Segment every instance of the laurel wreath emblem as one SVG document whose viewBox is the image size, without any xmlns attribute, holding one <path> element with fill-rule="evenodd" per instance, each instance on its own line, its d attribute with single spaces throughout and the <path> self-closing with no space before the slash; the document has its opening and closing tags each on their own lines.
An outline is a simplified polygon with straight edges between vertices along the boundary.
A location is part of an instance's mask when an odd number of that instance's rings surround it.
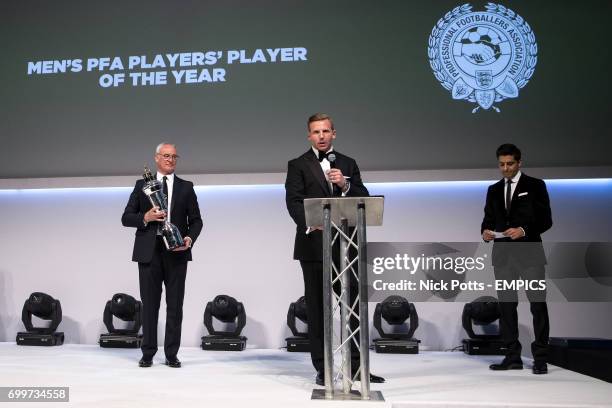
<svg viewBox="0 0 612 408">
<path fill-rule="evenodd" d="M 537 61 L 537 54 L 538 50 L 533 31 L 530 26 L 522 17 L 512 10 L 502 5 L 488 2 L 485 8 L 487 12 L 499 15 L 509 20 L 513 25 L 523 36 L 526 50 L 525 63 L 520 72 L 516 75 L 515 82 L 517 89 L 523 88 L 529 81 L 533 75 Z M 472 12 L 472 7 L 468 2 L 460 6 L 457 6 L 440 18 L 433 28 L 428 40 L 428 56 L 430 65 L 436 78 L 446 90 L 451 91 L 455 82 L 448 73 L 443 69 L 439 56 L 439 48 L 441 36 L 454 21 L 462 16 Z M 476 98 L 474 90 L 463 98 L 470 102 L 479 103 Z M 500 102 L 508 97 L 495 91 L 495 102 Z M 472 112 L 475 112 L 480 108 L 477 106 Z M 499 113 L 499 108 L 492 106 Z"/>
</svg>

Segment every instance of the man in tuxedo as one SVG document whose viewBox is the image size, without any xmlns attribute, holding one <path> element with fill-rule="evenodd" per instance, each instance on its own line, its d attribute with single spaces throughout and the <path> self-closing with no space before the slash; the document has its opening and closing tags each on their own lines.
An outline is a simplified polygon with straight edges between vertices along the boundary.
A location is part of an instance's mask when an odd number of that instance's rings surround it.
<svg viewBox="0 0 612 408">
<path fill-rule="evenodd" d="M 496 151 L 498 166 L 503 176 L 500 181 L 492 185 L 488 189 L 481 230 L 483 241 L 494 241 L 492 260 L 496 280 L 512 281 L 519 279 L 534 281 L 541 281 L 545 279 L 545 268 L 546 260 L 540 235 L 552 227 L 551 209 L 547 189 L 543 180 L 531 177 L 521 172 L 521 151 L 513 144 L 503 144 Z M 521 345 L 518 339 L 518 319 L 517 314 L 518 298 L 515 290 L 498 290 L 500 304 L 500 328 L 503 341 L 507 351 L 504 359 L 500 364 L 491 364 L 490 369 L 495 370 L 522 369 Z M 547 357 L 549 334 L 549 320 L 547 308 L 545 288 L 539 291 L 537 287 L 526 290 L 533 319 L 535 339 L 531 346 L 534 362 L 532 369 L 534 374 L 547 374 Z"/>
<path fill-rule="evenodd" d="M 165 364 L 177 369 L 182 366 L 177 356 L 181 338 L 182 311 L 187 267 L 187 262 L 192 260 L 191 248 L 197 239 L 202 228 L 202 221 L 193 183 L 182 179 L 174 174 L 178 157 L 174 144 L 162 143 L 157 146 L 154 159 L 157 167 L 156 177 L 162 184 L 164 193 L 168 200 L 169 215 L 152 205 L 143 191 L 144 179 L 138 180 L 130 197 L 122 216 L 122 225 L 136 228 L 132 261 L 138 262 L 140 294 L 143 305 L 143 329 L 142 356 L 139 367 L 150 367 L 154 356 L 157 351 L 157 329 L 162 286 L 165 285 L 167 310 L 164 345 Z M 165 246 L 160 231 L 161 226 L 166 217 L 178 228 L 184 239 L 184 246 L 168 251 Z"/>
<path fill-rule="evenodd" d="M 308 198 L 341 197 L 361 197 L 370 195 L 361 179 L 360 172 L 355 160 L 334 150 L 332 143 L 337 134 L 330 116 L 319 112 L 309 118 L 307 124 L 308 133 L 307 137 L 312 147 L 299 157 L 289 161 L 285 185 L 286 191 L 286 204 L 290 215 L 296 224 L 294 251 L 294 259 L 299 260 L 303 273 L 307 311 L 308 329 L 312 362 L 317 373 L 316 381 L 317 385 L 324 385 L 323 318 L 322 226 L 306 227 L 303 199 Z M 359 367 L 359 357 L 358 350 L 352 342 L 351 364 L 354 373 Z M 351 304 L 356 298 L 358 291 L 358 282 L 351 274 L 350 289 Z M 371 374 L 370 381 L 374 383 L 384 382 L 383 378 Z M 328 155 L 333 152 L 336 160 L 331 164 Z M 358 320 L 353 317 L 350 322 L 352 327 L 356 327 Z"/>
</svg>

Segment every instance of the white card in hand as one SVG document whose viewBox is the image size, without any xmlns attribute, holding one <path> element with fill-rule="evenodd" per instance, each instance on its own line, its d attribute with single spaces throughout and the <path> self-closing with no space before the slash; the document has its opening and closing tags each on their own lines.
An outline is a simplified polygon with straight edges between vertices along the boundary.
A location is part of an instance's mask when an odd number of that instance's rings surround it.
<svg viewBox="0 0 612 408">
<path fill-rule="evenodd" d="M 502 238 L 506 238 L 506 236 L 501 232 L 494 231 L 493 234 L 494 232 L 494 238 L 497 239 Z"/>
</svg>

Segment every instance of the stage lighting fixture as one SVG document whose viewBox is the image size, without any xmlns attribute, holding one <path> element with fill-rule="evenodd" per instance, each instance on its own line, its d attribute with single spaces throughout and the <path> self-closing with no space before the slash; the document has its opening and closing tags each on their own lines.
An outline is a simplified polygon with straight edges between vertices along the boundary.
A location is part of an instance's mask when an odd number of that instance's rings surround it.
<svg viewBox="0 0 612 408">
<path fill-rule="evenodd" d="M 217 295 L 212 302 L 207 303 L 204 314 L 204 324 L 210 334 L 202 337 L 202 342 L 201 346 L 203 350 L 243 351 L 246 347 L 247 337 L 239 335 L 246 324 L 246 317 L 244 305 L 232 297 L 227 295 Z M 230 324 L 234 324 L 234 331 L 219 331 L 214 328 L 213 323 L 213 317 L 223 323 Z"/>
<path fill-rule="evenodd" d="M 129 295 L 121 293 L 116 293 L 106 304 L 103 316 L 103 320 L 108 332 L 107 334 L 101 334 L 99 341 L 100 346 L 106 348 L 140 348 L 142 341 L 142 335 L 138 335 L 142 324 L 142 302 L 138 301 L 133 297 Z M 125 329 L 115 329 L 113 322 L 113 316 L 121 320 L 127 322 L 133 322 Z"/>
<path fill-rule="evenodd" d="M 385 353 L 418 354 L 420 340 L 413 338 L 414 333 L 418 327 L 418 316 L 414 304 L 409 303 L 406 299 L 400 296 L 389 296 L 382 302 L 377 304 L 374 313 L 374 326 L 378 332 L 381 338 L 374 340 L 375 349 L 377 353 Z M 406 328 L 405 323 L 407 319 L 409 323 L 407 330 L 402 332 L 396 331 L 391 333 L 387 333 L 383 330 L 382 323 L 383 318 L 388 325 L 396 329 Z"/>
<path fill-rule="evenodd" d="M 55 332 L 62 320 L 62 311 L 60 301 L 47 294 L 40 292 L 33 292 L 25 302 L 22 311 L 22 321 L 27 332 L 18 332 L 16 338 L 16 344 L 21 345 L 50 346 L 61 345 L 64 341 L 64 332 Z M 32 320 L 32 315 L 44 320 L 50 321 L 49 327 L 34 327 Z"/>
<path fill-rule="evenodd" d="M 286 343 L 287 351 L 292 352 L 310 352 L 310 345 L 308 337 L 308 332 L 300 332 L 296 324 L 298 320 L 307 325 L 307 309 L 304 295 L 297 300 L 297 301 L 290 304 L 287 316 L 287 324 L 293 335 L 292 337 L 286 337 Z"/>
<path fill-rule="evenodd" d="M 499 304 L 496 298 L 489 296 L 482 296 L 464 306 L 462 317 L 462 325 L 470 339 L 463 339 L 462 344 L 463 350 L 466 354 L 475 355 L 506 355 L 506 349 L 503 345 L 498 327 L 493 333 L 476 334 L 472 325 L 482 326 L 485 330 L 491 326 L 500 316 Z"/>
</svg>

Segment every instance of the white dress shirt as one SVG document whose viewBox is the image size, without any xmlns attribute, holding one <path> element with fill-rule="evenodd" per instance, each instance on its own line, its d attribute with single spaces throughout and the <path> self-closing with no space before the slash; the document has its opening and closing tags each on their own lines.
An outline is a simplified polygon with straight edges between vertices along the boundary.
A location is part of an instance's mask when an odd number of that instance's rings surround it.
<svg viewBox="0 0 612 408">
<path fill-rule="evenodd" d="M 333 191 L 333 184 L 329 181 L 329 177 L 328 173 L 331 168 L 331 164 L 326 156 L 324 159 L 320 161 L 320 164 L 325 177 L 329 185 L 330 191 L 334 192 Z M 350 189 L 350 183 L 346 191 L 341 192 L 341 194 L 344 198 Z M 318 159 L 319 151 L 312 146 L 313 152 Z M 333 146 L 326 152 L 326 155 L 334 151 Z M 344 176 L 345 180 L 347 180 L 351 177 Z"/>
<path fill-rule="evenodd" d="M 324 176 L 328 183 L 331 190 L 333 192 L 333 188 L 332 183 L 329 182 L 329 177 L 328 173 L 331 168 L 331 164 L 327 158 L 327 157 L 320 161 L 320 165 L 322 169 Z M 313 147 L 312 148 L 313 152 L 318 159 L 319 151 Z M 333 147 L 332 147 L 325 153 L 328 154 L 332 152 L 333 152 Z"/>
<path fill-rule="evenodd" d="M 520 169 L 515 176 L 510 180 L 512 180 L 512 184 L 510 185 L 511 189 L 511 201 L 514 196 L 515 190 L 522 173 L 521 173 Z M 504 197 L 504 201 L 506 207 L 506 201 L 505 196 L 507 187 L 508 179 L 505 179 L 505 183 L 503 191 Z M 523 236 L 527 236 L 523 227 L 519 226 L 523 233 Z"/>
<path fill-rule="evenodd" d="M 168 214 L 167 212 L 168 221 L 171 222 L 170 216 L 170 212 L 173 193 L 174 173 L 167 175 L 165 175 L 167 178 L 166 184 L 167 183 L 167 200 Z M 164 175 L 158 172 L 156 175 L 157 180 L 159 180 L 163 187 L 163 179 Z"/>
<path fill-rule="evenodd" d="M 333 183 L 330 182 L 328 173 L 331 168 L 331 164 L 326 156 L 324 159 L 319 162 L 326 180 L 328 183 L 329 188 L 333 193 Z M 312 147 L 313 151 L 318 160 L 319 152 L 316 148 Z M 350 188 L 350 183 L 348 188 L 342 192 L 342 196 L 346 196 Z M 326 152 L 326 155 L 333 152 L 333 146 Z M 306 231 L 306 234 L 309 234 L 311 232 L 311 228 L 309 226 Z M 349 177 L 344 176 L 345 180 L 349 179 Z"/>
<path fill-rule="evenodd" d="M 521 171 L 519 170 L 515 176 L 510 180 L 512 180 L 511 189 L 511 201 L 514 196 L 514 193 L 516 189 L 516 187 L 521 176 Z M 505 179 L 505 183 L 503 191 L 504 202 L 505 204 L 506 191 L 507 187 L 508 179 Z"/>
</svg>

